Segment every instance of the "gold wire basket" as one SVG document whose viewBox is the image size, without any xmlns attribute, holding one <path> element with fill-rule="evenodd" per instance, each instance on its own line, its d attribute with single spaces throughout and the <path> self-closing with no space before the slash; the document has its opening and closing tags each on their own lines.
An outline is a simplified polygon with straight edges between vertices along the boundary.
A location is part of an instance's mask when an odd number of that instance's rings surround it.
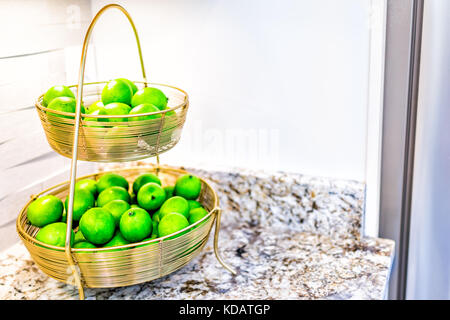
<svg viewBox="0 0 450 320">
<path fill-rule="evenodd" d="M 176 145 L 180 138 L 189 105 L 187 93 L 180 89 L 171 86 L 138 81 L 133 81 L 139 89 L 150 86 L 162 90 L 168 98 L 168 109 L 162 111 L 135 115 L 99 115 L 81 114 L 81 121 L 79 129 L 78 160 L 101 162 L 113 162 L 134 161 L 158 155 L 169 150 Z M 58 153 L 71 159 L 76 123 L 73 114 L 49 109 L 42 105 L 43 94 L 36 101 L 36 108 L 49 145 Z M 101 99 L 101 91 L 107 81 L 88 83 L 83 85 L 83 104 L 88 105 Z M 161 118 L 134 121 L 137 116 L 161 114 Z M 102 122 L 89 119 L 96 119 L 115 118 L 123 118 L 127 121 L 115 122 Z"/>
<path fill-rule="evenodd" d="M 182 90 L 171 86 L 151 83 L 147 82 L 139 39 L 135 26 L 128 12 L 118 4 L 109 4 L 102 8 L 93 19 L 87 31 L 83 45 L 78 82 L 76 89 L 76 113 L 72 114 L 48 109 L 42 106 L 42 95 L 37 99 L 36 107 L 50 146 L 61 155 L 71 158 L 70 180 L 52 187 L 32 197 L 19 214 L 16 225 L 19 235 L 33 259 L 44 273 L 57 280 L 78 286 L 80 300 L 84 298 L 84 287 L 95 288 L 105 288 L 132 285 L 152 280 L 169 274 L 181 268 L 194 258 L 202 249 L 206 243 L 213 225 L 215 222 L 214 249 L 215 255 L 224 268 L 234 274 L 237 273 L 223 261 L 218 251 L 218 239 L 221 211 L 216 193 L 210 185 L 200 177 L 202 185 L 199 201 L 208 211 L 208 215 L 194 224 L 173 234 L 156 239 L 109 248 L 81 249 L 71 247 L 71 237 L 75 184 L 77 180 L 88 178 L 97 178 L 106 172 L 89 175 L 76 179 L 77 160 L 83 160 L 101 162 L 116 162 L 136 160 L 156 156 L 156 165 L 115 170 L 110 172 L 120 173 L 130 181 L 143 173 L 154 173 L 159 176 L 164 185 L 173 185 L 177 177 L 188 172 L 159 164 L 159 154 L 172 148 L 179 140 L 188 108 L 188 94 Z M 104 12 L 113 8 L 120 10 L 127 18 L 133 29 L 136 39 L 142 71 L 143 81 L 133 82 L 140 88 L 150 86 L 160 88 L 169 98 L 169 109 L 154 113 L 139 114 L 139 116 L 161 113 L 161 117 L 156 119 L 134 121 L 132 115 L 121 116 L 82 115 L 81 110 L 81 103 L 88 104 L 99 99 L 101 87 L 106 82 L 96 82 L 84 84 L 85 61 L 89 39 L 95 23 Z M 34 239 L 39 229 L 29 223 L 26 213 L 30 203 L 38 197 L 51 194 L 63 199 L 68 196 L 67 219 L 67 230 L 64 248 L 46 244 Z M 128 121 L 111 123 L 85 120 L 85 116 L 96 118 L 111 118 L 126 117 Z M 69 118 L 58 117 L 54 114 L 73 117 Z M 85 86 L 86 95 L 82 95 Z"/>
<path fill-rule="evenodd" d="M 141 47 L 136 28 L 129 13 L 122 7 L 116 4 L 111 4 L 102 8 L 93 19 L 88 29 L 84 40 L 78 80 L 78 85 L 68 86 L 76 89 L 76 114 L 48 109 L 42 105 L 43 94 L 37 99 L 36 107 L 49 144 L 58 153 L 66 157 L 72 158 L 75 151 L 78 160 L 102 162 L 110 162 L 133 161 L 158 155 L 172 148 L 179 141 L 189 105 L 187 92 L 172 86 L 147 82 Z M 92 30 L 100 16 L 106 11 L 114 7 L 124 13 L 131 25 L 135 35 L 141 68 L 143 81 L 133 81 L 138 88 L 149 87 L 155 87 L 163 91 L 168 98 L 168 109 L 135 115 L 87 115 L 81 113 L 81 104 L 89 105 L 94 102 L 100 100 L 102 88 L 108 81 L 84 84 L 84 76 L 87 50 Z M 104 119 L 117 119 L 122 118 L 126 121 L 103 122 L 87 120 L 85 118 Z M 160 115 L 160 118 L 135 121 L 137 116 Z M 77 147 L 76 151 L 73 146 Z"/>
<path fill-rule="evenodd" d="M 215 233 L 214 249 L 216 256 L 225 268 L 229 268 L 221 259 L 218 249 L 218 234 L 220 227 L 220 218 L 221 212 L 217 195 L 208 182 L 200 178 L 202 185 L 199 201 L 209 213 L 202 219 L 182 230 L 170 235 L 151 240 L 114 247 L 87 249 L 70 248 L 73 258 L 80 276 L 79 280 L 82 287 L 95 288 L 102 288 L 124 286 L 145 282 L 167 275 L 181 268 L 194 258 L 202 249 L 207 241 L 214 222 L 216 226 Z M 77 284 L 64 248 L 46 244 L 35 239 L 39 228 L 30 224 L 26 214 L 29 204 L 38 197 L 49 194 L 54 195 L 61 199 L 65 199 L 69 192 L 69 180 L 34 195 L 24 207 L 17 218 L 17 230 L 19 235 L 33 259 L 44 273 L 57 280 L 73 285 Z M 91 178 L 96 179 L 107 173 L 113 172 L 123 175 L 127 180 L 132 181 L 142 173 L 157 173 L 164 185 L 173 185 L 178 176 L 188 173 L 186 171 L 166 166 L 156 166 L 127 168 L 83 176 L 77 179 Z M 189 231 L 173 239 L 168 238 Z"/>
</svg>

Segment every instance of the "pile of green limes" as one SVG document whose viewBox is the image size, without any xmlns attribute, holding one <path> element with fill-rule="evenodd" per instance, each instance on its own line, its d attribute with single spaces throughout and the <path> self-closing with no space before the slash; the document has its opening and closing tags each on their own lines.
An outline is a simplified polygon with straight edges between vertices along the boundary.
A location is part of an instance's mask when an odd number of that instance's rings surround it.
<svg viewBox="0 0 450 320">
<path fill-rule="evenodd" d="M 78 180 L 75 185 L 72 220 L 76 232 L 72 231 L 72 247 L 77 248 L 93 248 L 118 246 L 167 236 L 188 227 L 206 216 L 208 212 L 198 200 L 202 186 L 201 179 L 191 174 L 186 174 L 178 177 L 174 186 L 163 186 L 159 177 L 151 173 L 145 173 L 138 176 L 130 186 L 126 178 L 116 173 L 106 173 L 97 180 L 89 179 Z M 64 201 L 53 195 L 46 195 L 38 198 L 29 205 L 27 211 L 27 218 L 31 224 L 40 228 L 36 235 L 36 239 L 48 244 L 61 247 L 65 246 L 68 197 Z"/>
<path fill-rule="evenodd" d="M 123 78 L 119 78 L 110 81 L 104 86 L 101 95 L 101 100 L 97 101 L 86 107 L 82 103 L 81 108 L 81 113 L 89 115 L 135 115 L 147 113 L 157 112 L 168 109 L 168 98 L 160 89 L 152 87 L 146 87 L 139 90 L 137 86 L 130 80 Z M 63 85 L 56 85 L 47 90 L 43 97 L 43 106 L 53 110 L 61 111 L 71 113 L 75 113 L 76 107 L 76 102 L 74 94 L 71 89 Z M 125 118 L 97 118 L 85 116 L 84 120 L 88 121 L 111 122 L 119 122 L 144 120 L 161 118 L 161 114 L 148 115 Z M 170 110 L 165 116 L 172 116 L 176 113 Z M 75 117 L 53 114 L 64 118 L 73 118 Z"/>
</svg>

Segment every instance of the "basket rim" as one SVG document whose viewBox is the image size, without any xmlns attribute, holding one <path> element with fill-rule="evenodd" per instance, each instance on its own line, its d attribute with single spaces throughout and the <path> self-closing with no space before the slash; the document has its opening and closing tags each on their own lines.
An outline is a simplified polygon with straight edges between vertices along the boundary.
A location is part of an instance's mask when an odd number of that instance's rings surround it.
<svg viewBox="0 0 450 320">
<path fill-rule="evenodd" d="M 76 253 L 82 252 L 87 253 L 92 253 L 128 248 L 159 242 L 161 243 L 165 240 L 181 233 L 186 232 L 186 235 L 193 231 L 194 227 L 206 221 L 219 210 L 219 200 L 217 194 L 210 184 L 204 178 L 196 176 L 210 189 L 211 189 L 214 197 L 214 204 L 212 208 L 205 217 L 181 230 L 171 234 L 153 239 L 139 242 L 131 243 L 124 245 L 111 247 L 89 248 L 75 248 L 71 247 L 71 252 Z M 19 234 L 19 236 L 33 245 L 38 245 L 45 248 L 60 251 L 65 251 L 65 247 L 56 246 L 47 244 L 36 239 L 29 235 L 23 228 L 20 222 L 21 218 L 26 214 L 26 210 L 32 201 L 33 201 L 43 194 L 62 186 L 70 183 L 70 179 L 45 189 L 37 194 L 32 196 L 30 200 L 23 206 L 16 220 L 16 229 Z M 144 166 L 136 166 L 104 171 L 88 174 L 83 176 L 77 177 L 76 181 L 84 179 L 90 178 L 109 173 L 117 173 L 117 171 L 123 171 L 144 170 L 149 169 L 155 171 L 158 169 L 160 172 L 169 171 L 174 171 L 180 173 L 190 173 L 183 169 L 173 167 L 166 165 L 157 165 L 151 164 Z"/>
<path fill-rule="evenodd" d="M 143 116 L 153 115 L 160 114 L 165 114 L 169 112 L 173 111 L 186 106 L 189 101 L 189 97 L 186 91 L 174 86 L 160 83 L 156 83 L 143 81 L 131 81 L 134 83 L 138 83 L 146 85 L 154 85 L 161 86 L 169 88 L 174 89 L 180 92 L 184 95 L 184 101 L 176 106 L 156 112 L 143 113 L 130 115 L 97 115 L 81 113 L 81 117 L 84 118 L 104 119 L 107 118 L 133 118 Z M 48 107 L 44 107 L 41 102 L 45 93 L 42 93 L 37 99 L 35 103 L 36 108 L 40 110 L 54 114 L 68 116 L 74 116 L 75 113 L 61 111 L 57 110 L 49 109 Z M 94 82 L 84 83 L 83 87 L 87 85 L 93 85 L 98 84 L 107 83 L 111 80 L 107 80 L 103 81 L 98 81 Z M 69 88 L 75 88 L 79 85 L 74 85 L 66 86 Z M 87 120 L 82 119 L 83 122 Z"/>
</svg>

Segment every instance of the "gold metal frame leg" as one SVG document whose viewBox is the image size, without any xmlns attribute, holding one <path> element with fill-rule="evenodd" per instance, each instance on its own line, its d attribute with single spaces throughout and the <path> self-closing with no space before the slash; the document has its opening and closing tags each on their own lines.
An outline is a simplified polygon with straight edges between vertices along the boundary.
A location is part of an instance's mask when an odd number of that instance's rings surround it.
<svg viewBox="0 0 450 320">
<path fill-rule="evenodd" d="M 216 216 L 215 234 L 214 237 L 214 250 L 216 258 L 225 269 L 234 275 L 238 274 L 235 270 L 226 263 L 225 263 L 220 254 L 218 247 L 218 240 L 220 228 L 221 211 L 220 207 L 215 210 L 217 211 Z"/>
<path fill-rule="evenodd" d="M 83 44 L 78 80 L 76 100 L 75 122 L 74 133 L 74 137 L 72 149 L 72 157 L 70 173 L 70 177 L 69 198 L 67 212 L 67 229 L 65 243 L 65 253 L 73 274 L 75 282 L 78 288 L 80 301 L 84 299 L 84 291 L 81 282 L 81 278 L 79 269 L 77 270 L 71 251 L 71 238 L 72 222 L 74 195 L 74 189 L 76 177 L 78 144 L 81 114 L 81 102 L 83 94 L 84 76 L 85 66 L 88 46 L 90 37 L 93 29 L 97 21 L 106 10 L 111 9 L 118 9 L 126 16 L 133 29 L 134 34 L 136 39 L 143 77 L 146 84 L 147 81 L 143 61 L 140 43 L 136 28 L 128 12 L 122 7 L 116 4 L 111 4 L 103 7 L 95 16 L 91 22 L 86 33 Z"/>
</svg>

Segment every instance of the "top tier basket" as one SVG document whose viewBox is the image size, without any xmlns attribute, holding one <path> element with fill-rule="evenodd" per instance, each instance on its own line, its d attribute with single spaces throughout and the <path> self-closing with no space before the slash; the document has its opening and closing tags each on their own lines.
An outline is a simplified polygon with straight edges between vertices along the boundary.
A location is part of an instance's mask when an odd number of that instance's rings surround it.
<svg viewBox="0 0 450 320">
<path fill-rule="evenodd" d="M 43 106 L 43 94 L 36 100 L 36 108 L 38 113 L 49 144 L 56 152 L 71 159 L 76 151 L 77 160 L 101 162 L 113 162 L 134 161 L 158 155 L 171 149 L 179 141 L 189 105 L 187 92 L 169 85 L 152 83 L 147 82 L 140 43 L 136 28 L 129 14 L 122 6 L 112 4 L 104 7 L 93 20 L 87 31 L 83 45 L 78 84 L 68 87 L 76 89 L 76 113 L 74 119 L 73 114 L 49 109 Z M 100 15 L 109 8 L 118 8 L 126 15 L 134 31 L 138 49 L 143 81 L 132 81 L 140 89 L 146 87 L 154 87 L 163 91 L 168 98 L 168 109 L 160 111 L 135 115 L 89 115 L 81 113 L 81 104 L 88 105 L 101 99 L 101 92 L 107 81 L 84 83 L 84 75 L 87 49 L 92 30 Z M 136 117 L 160 114 L 159 118 L 135 121 Z M 121 118 L 126 121 L 99 122 L 88 118 L 100 119 L 104 118 L 113 119 Z M 77 149 L 72 148 L 75 144 Z"/>
<path fill-rule="evenodd" d="M 55 151 L 64 156 L 71 158 L 70 180 L 34 195 L 21 211 L 17 219 L 17 231 L 33 259 L 43 272 L 60 281 L 77 285 L 80 299 L 84 298 L 83 287 L 115 287 L 135 284 L 159 278 L 181 268 L 200 252 L 207 240 L 215 223 L 214 250 L 216 257 L 223 267 L 232 273 L 236 272 L 221 259 L 218 249 L 218 239 L 221 211 L 216 193 L 208 183 L 202 179 L 202 189 L 198 200 L 209 213 L 204 218 L 172 235 L 113 248 L 75 249 L 71 247 L 71 236 L 77 163 L 78 160 L 101 162 L 113 162 L 132 161 L 155 156 L 157 161 L 156 165 L 116 170 L 114 171 L 132 180 L 142 173 L 151 172 L 159 176 L 164 183 L 173 184 L 179 176 L 189 172 L 159 164 L 159 154 L 171 149 L 179 140 L 189 104 L 187 93 L 180 89 L 167 85 L 149 83 L 146 79 L 140 43 L 135 26 L 128 12 L 118 4 L 109 4 L 102 8 L 93 19 L 88 29 L 84 40 L 79 74 L 78 85 L 71 86 L 76 88 L 76 113 L 72 114 L 48 109 L 42 105 L 42 94 L 38 99 L 36 105 L 48 142 Z M 132 27 L 136 38 L 142 72 L 143 81 L 132 81 L 140 88 L 151 86 L 161 89 L 168 98 L 169 109 L 157 112 L 138 115 L 162 114 L 160 118 L 155 119 L 135 121 L 136 115 L 121 115 L 117 116 L 85 115 L 81 113 L 81 103 L 87 105 L 99 99 L 102 87 L 107 81 L 84 84 L 85 62 L 88 44 L 93 27 L 103 12 L 113 8 L 118 9 L 126 16 Z M 68 196 L 67 217 L 67 229 L 64 248 L 52 246 L 36 240 L 35 235 L 40 229 L 29 224 L 26 213 L 29 204 L 38 197 L 47 194 L 52 194 L 62 199 Z M 101 122 L 85 120 L 86 116 L 94 118 L 126 118 L 126 122 Z M 98 178 L 105 172 L 78 178 Z"/>
</svg>

